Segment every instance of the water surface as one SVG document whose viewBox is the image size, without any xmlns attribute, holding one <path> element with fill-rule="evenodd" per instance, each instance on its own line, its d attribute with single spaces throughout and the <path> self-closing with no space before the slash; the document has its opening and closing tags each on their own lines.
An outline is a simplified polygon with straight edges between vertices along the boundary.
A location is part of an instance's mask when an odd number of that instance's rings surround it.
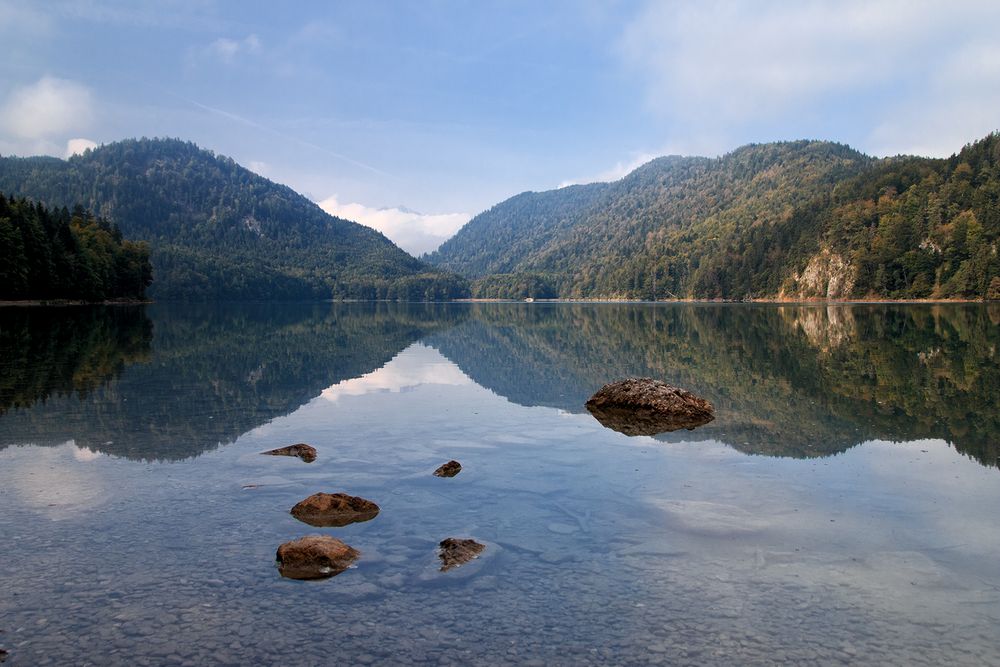
<svg viewBox="0 0 1000 667">
<path fill-rule="evenodd" d="M 566 664 L 1000 664 L 1000 521 L 1000 415 L 1000 309 L 994 306 L 552 305 L 548 304 L 160 306 L 141 308 L 0 308 L 0 528 L 6 552 L 0 569 L 0 644 L 13 664 Z M 718 418 L 698 430 L 632 438 L 604 429 L 582 405 L 603 383 L 635 374 L 665 379 L 713 401 Z M 363 553 L 355 568 L 324 582 L 291 581 L 278 576 L 273 557 L 279 543 L 316 532 L 339 537 Z M 339 528 L 313 529 L 287 514 L 292 505 L 316 491 L 353 493 L 376 501 L 383 510 L 373 521 Z M 448 536 L 475 538 L 488 546 L 481 559 L 446 573 L 438 572 L 435 545 Z M 297 442 L 312 443 L 320 452 L 316 463 L 258 455 L 263 450 Z M 432 477 L 433 469 L 454 457 L 464 468 L 453 480 Z"/>
</svg>

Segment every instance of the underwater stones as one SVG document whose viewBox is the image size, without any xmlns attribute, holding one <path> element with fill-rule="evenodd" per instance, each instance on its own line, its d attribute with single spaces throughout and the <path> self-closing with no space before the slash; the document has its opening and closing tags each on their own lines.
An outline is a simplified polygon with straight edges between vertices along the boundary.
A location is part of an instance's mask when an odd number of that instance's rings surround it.
<svg viewBox="0 0 1000 667">
<path fill-rule="evenodd" d="M 687 391 L 650 378 L 630 378 L 605 385 L 587 401 L 586 407 L 599 422 L 606 427 L 630 436 L 651 435 L 683 428 L 690 430 L 714 420 L 714 408 L 710 402 Z"/>
<path fill-rule="evenodd" d="M 444 572 L 468 562 L 473 559 L 478 557 L 485 549 L 485 545 L 479 543 L 471 539 L 447 538 L 439 543 L 440 550 L 439 557 L 442 563 L 440 571 Z"/>
<path fill-rule="evenodd" d="M 366 499 L 342 493 L 329 494 L 325 493 L 316 493 L 299 502 L 289 512 L 298 519 L 310 525 L 317 527 L 340 527 L 353 523 L 371 520 L 379 513 L 380 509 L 378 505 Z"/>
<path fill-rule="evenodd" d="M 287 456 L 298 457 L 303 461 L 309 463 L 314 462 L 317 456 L 317 452 L 315 448 L 305 443 L 300 443 L 263 452 L 261 454 L 265 455 L 280 456 Z"/>
<path fill-rule="evenodd" d="M 283 544 L 277 549 L 276 558 L 280 574 L 287 578 L 303 580 L 321 579 L 335 576 L 348 568 L 361 555 L 358 551 L 336 538 L 319 535 L 310 535 Z"/>
<path fill-rule="evenodd" d="M 433 475 L 440 477 L 454 477 L 461 471 L 462 467 L 460 463 L 454 460 L 450 460 L 434 471 Z"/>
</svg>

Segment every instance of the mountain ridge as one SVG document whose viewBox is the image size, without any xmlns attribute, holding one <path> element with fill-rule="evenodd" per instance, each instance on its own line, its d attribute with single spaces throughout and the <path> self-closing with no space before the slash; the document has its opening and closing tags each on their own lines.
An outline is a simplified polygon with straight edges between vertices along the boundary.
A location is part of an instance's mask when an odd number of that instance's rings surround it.
<svg viewBox="0 0 1000 667">
<path fill-rule="evenodd" d="M 178 139 L 141 138 L 106 144 L 65 160 L 50 157 L 0 158 L 0 190 L 39 200 L 53 207 L 82 205 L 118 225 L 127 238 L 150 242 L 154 277 L 149 296 L 163 299 L 297 299 L 340 298 L 439 299 L 465 295 L 465 282 L 406 254 L 378 231 L 328 214 L 307 198 L 243 167 L 233 160 Z"/>
<path fill-rule="evenodd" d="M 946 159 L 903 156 L 875 159 L 841 143 L 807 140 L 746 145 L 717 158 L 666 156 L 647 162 L 616 182 L 572 186 L 592 189 L 593 198 L 584 202 L 559 190 L 518 194 L 480 213 L 426 260 L 474 279 L 473 296 L 513 298 L 536 297 L 654 299 L 673 298 L 1000 298 L 1000 263 L 995 252 L 1000 229 L 1000 140 L 995 132 Z"/>
</svg>

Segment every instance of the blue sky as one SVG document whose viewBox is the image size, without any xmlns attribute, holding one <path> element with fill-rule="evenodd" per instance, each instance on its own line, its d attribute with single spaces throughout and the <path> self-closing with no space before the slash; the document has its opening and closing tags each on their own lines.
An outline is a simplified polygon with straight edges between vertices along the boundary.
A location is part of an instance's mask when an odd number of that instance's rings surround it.
<svg viewBox="0 0 1000 667">
<path fill-rule="evenodd" d="M 717 155 L 749 142 L 810 138 L 837 140 L 874 155 L 910 153 L 944 156 L 1000 126 L 1000 2 L 718 2 L 225 2 L 162 0 L 154 3 L 57 0 L 34 2 L 0 1 L 0 154 L 66 154 L 70 150 L 132 136 L 174 136 L 194 141 L 308 195 L 333 212 L 378 227 L 410 251 L 428 250 L 476 213 L 518 192 L 618 177 L 649 158 L 668 153 Z"/>
</svg>

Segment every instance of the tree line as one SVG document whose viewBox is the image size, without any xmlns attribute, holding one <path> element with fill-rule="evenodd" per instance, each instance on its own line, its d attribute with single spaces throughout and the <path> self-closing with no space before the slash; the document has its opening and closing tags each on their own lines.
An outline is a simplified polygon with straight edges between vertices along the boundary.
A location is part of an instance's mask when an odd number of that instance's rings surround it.
<svg viewBox="0 0 1000 667">
<path fill-rule="evenodd" d="M 78 206 L 71 211 L 65 207 L 51 209 L 25 198 L 17 199 L 0 194 L 0 300 L 74 300 L 93 301 L 116 300 L 143 300 L 152 278 L 148 244 L 124 240 L 118 227 Z"/>
</svg>

